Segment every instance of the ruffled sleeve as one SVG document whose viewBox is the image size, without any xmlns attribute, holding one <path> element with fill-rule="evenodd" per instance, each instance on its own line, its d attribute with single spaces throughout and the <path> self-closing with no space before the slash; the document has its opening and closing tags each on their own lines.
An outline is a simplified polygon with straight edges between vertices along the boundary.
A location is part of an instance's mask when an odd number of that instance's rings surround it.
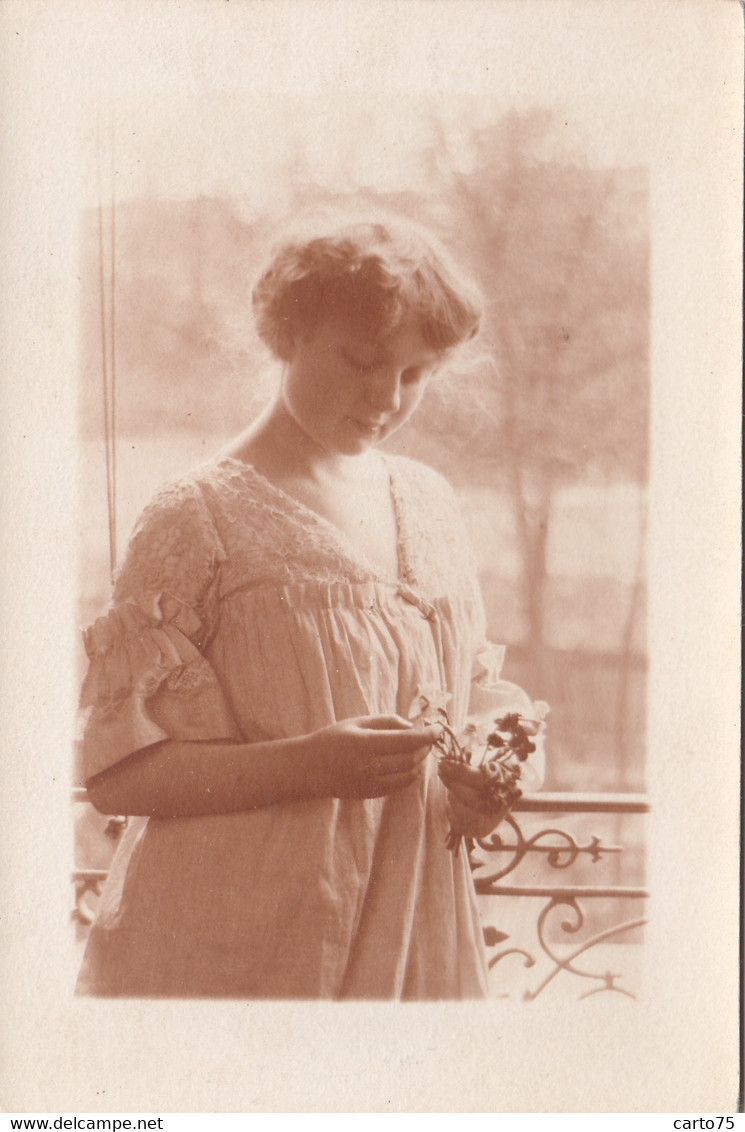
<svg viewBox="0 0 745 1132">
<path fill-rule="evenodd" d="M 202 652 L 216 626 L 218 569 L 226 556 L 211 516 L 197 485 L 188 482 L 162 491 L 146 509 L 136 527 L 117 581 L 110 610 L 83 633 L 89 665 L 82 691 L 84 776 L 87 780 L 136 751 L 165 739 L 194 740 L 242 739 L 218 677 Z"/>
</svg>

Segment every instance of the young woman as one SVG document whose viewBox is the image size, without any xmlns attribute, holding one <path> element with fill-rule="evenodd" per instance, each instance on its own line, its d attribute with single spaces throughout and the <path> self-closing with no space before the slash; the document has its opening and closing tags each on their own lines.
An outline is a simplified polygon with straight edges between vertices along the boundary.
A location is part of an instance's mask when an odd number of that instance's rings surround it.
<svg viewBox="0 0 745 1132">
<path fill-rule="evenodd" d="M 118 577 L 111 609 L 85 633 L 90 665 L 82 696 L 88 714 L 84 748 L 89 797 L 102 812 L 134 815 L 117 854 L 86 949 L 78 991 L 100 995 L 422 999 L 483 996 L 487 988 L 481 933 L 467 857 L 447 850 L 448 821 L 464 833 L 483 837 L 494 827 L 466 770 L 438 769 L 430 750 L 438 728 L 409 722 L 411 706 L 422 687 L 446 697 L 453 727 L 465 725 L 474 674 L 481 705 L 530 713 L 530 700 L 497 676 L 502 651 L 485 642 L 483 610 L 464 530 L 452 492 L 439 475 L 419 463 L 381 453 L 379 446 L 413 414 L 434 371 L 479 328 L 479 304 L 472 288 L 429 237 L 402 223 L 386 221 L 325 227 L 281 242 L 252 293 L 257 330 L 282 367 L 275 398 L 264 413 L 221 457 L 159 493 L 140 518 Z"/>
</svg>

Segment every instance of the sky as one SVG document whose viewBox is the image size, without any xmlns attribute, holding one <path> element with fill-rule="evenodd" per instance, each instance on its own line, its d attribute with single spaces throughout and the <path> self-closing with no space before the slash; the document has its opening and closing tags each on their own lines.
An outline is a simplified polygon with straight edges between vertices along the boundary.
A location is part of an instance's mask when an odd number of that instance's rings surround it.
<svg viewBox="0 0 745 1132">
<path fill-rule="evenodd" d="M 424 147 L 437 144 L 437 130 L 441 128 L 451 154 L 461 168 L 468 170 L 474 160 L 467 141 L 470 127 L 490 125 L 507 113 L 542 109 L 553 113 L 557 126 L 540 156 L 598 167 L 625 167 L 648 164 L 649 138 L 631 104 L 625 104 L 622 111 L 610 101 L 548 96 L 520 93 L 497 98 L 474 95 L 379 95 L 279 94 L 271 96 L 227 92 L 132 96 L 113 100 L 108 107 L 89 119 L 84 135 L 86 203 L 94 204 L 99 183 L 105 198 L 110 195 L 113 176 L 117 200 L 143 198 L 184 199 L 202 195 L 229 197 L 249 214 L 281 210 L 291 185 L 296 154 L 317 184 L 335 189 L 365 185 L 381 191 L 426 189 L 427 172 L 419 156 Z"/>
</svg>

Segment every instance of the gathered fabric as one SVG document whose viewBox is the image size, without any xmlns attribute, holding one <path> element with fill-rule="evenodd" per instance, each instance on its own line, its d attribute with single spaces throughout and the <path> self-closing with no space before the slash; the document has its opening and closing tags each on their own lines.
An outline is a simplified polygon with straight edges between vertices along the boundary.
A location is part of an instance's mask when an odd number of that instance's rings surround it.
<svg viewBox="0 0 745 1132">
<path fill-rule="evenodd" d="M 485 643 L 483 610 L 467 536 L 451 489 L 435 472 L 412 460 L 385 456 L 398 527 L 399 569 L 395 578 L 366 563 L 340 530 L 231 457 L 214 462 L 160 492 L 138 522 L 115 587 L 111 609 L 84 634 L 90 663 L 81 698 L 85 721 L 83 753 L 87 778 L 161 739 L 247 742 L 305 735 L 342 719 L 374 714 L 408 714 L 420 686 L 435 686 L 450 695 L 449 710 L 455 728 L 466 723 L 472 675 L 488 676 L 504 704 L 520 692 L 499 680 L 502 651 Z M 465 853 L 455 857 L 445 848 L 447 795 L 430 756 L 422 781 L 380 799 L 312 799 L 234 814 L 130 821 L 107 880 L 86 950 L 77 990 L 98 995 L 266 998 L 465 998 L 486 994 L 486 967 L 474 889 Z"/>
</svg>

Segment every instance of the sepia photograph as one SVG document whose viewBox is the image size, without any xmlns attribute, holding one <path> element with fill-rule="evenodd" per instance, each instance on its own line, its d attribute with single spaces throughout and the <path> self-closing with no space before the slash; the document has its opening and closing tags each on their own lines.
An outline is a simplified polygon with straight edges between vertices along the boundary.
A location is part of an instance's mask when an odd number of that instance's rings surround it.
<svg viewBox="0 0 745 1132">
<path fill-rule="evenodd" d="M 7 1111 L 486 1112 L 674 1111 L 676 1104 L 735 1112 L 737 1101 L 739 403 L 737 294 L 742 257 L 723 254 L 740 199 L 738 100 L 708 87 L 725 44 L 733 93 L 743 38 L 731 4 L 611 2 L 603 9 L 580 2 L 192 3 L 8 6 L 1 30 L 47 44 L 55 63 L 45 79 L 15 44 L 32 95 L 16 129 L 28 139 L 42 120 L 52 150 L 29 206 L 36 217 L 50 198 L 58 303 L 47 290 L 52 365 L 35 449 L 14 426 L 7 450 L 35 467 L 12 517 L 48 513 L 41 609 L 41 655 L 51 658 L 38 685 L 7 638 L 3 660 L 34 724 L 9 726 L 9 752 L 52 744 L 49 810 L 26 816 L 27 770 L 12 771 L 9 809 L 34 847 L 45 824 L 55 866 L 35 886 L 10 880 L 47 960 L 9 963 L 8 1000 L 27 1040 L 15 1053 Z M 710 196 L 700 214 L 698 142 L 710 142 Z M 691 77 L 690 30 L 714 35 Z M 33 1022 L 49 997 L 60 1020 L 45 1036 Z M 11 212 L 22 215 L 21 178 L 10 165 Z M 2 588 L 19 619 L 27 605 L 13 600 L 15 563 Z M 82 74 L 68 77 L 74 42 L 85 45 Z M 48 123 L 57 89 L 64 147 Z M 53 1051 L 49 1073 L 35 1067 L 38 1041 Z M 11 460 L 2 475 L 11 500 L 17 473 Z M 5 274 L 29 281 L 22 255 Z M 10 823 L 8 861 L 23 856 Z M 10 938 L 23 957 L 26 928 Z"/>
<path fill-rule="evenodd" d="M 306 100 L 268 109 L 234 100 L 202 99 L 148 114 L 116 107 L 100 143 L 102 199 L 85 210 L 82 227 L 81 441 L 85 498 L 81 582 L 85 635 L 76 873 L 80 934 L 87 937 L 81 993 L 416 999 L 633 991 L 644 916 L 646 592 L 645 557 L 649 431 L 649 168 L 601 166 L 601 156 L 568 141 L 548 108 L 506 112 L 472 99 L 367 105 Z M 263 160 L 224 160 L 225 133 L 253 132 Z M 179 186 L 151 155 L 168 150 L 201 157 Z M 222 122 L 214 163 L 195 142 Z M 215 164 L 234 184 L 213 184 Z"/>
</svg>

